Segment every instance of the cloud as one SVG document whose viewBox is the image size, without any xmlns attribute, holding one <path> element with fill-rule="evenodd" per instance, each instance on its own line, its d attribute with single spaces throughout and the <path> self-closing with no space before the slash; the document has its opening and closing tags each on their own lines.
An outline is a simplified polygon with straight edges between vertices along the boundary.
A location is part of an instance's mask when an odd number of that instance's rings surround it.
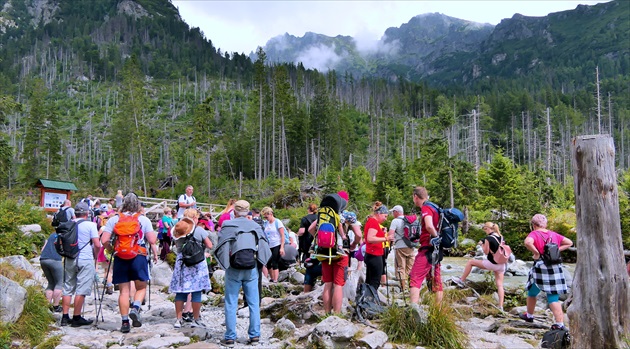
<svg viewBox="0 0 630 349">
<path fill-rule="evenodd" d="M 299 53 L 296 59 L 296 62 L 302 62 L 305 68 L 316 69 L 320 71 L 327 71 L 335 68 L 337 64 L 343 57 L 336 54 L 334 43 L 331 48 L 323 44 L 318 44 L 320 45 L 310 47 L 307 49 Z"/>
</svg>

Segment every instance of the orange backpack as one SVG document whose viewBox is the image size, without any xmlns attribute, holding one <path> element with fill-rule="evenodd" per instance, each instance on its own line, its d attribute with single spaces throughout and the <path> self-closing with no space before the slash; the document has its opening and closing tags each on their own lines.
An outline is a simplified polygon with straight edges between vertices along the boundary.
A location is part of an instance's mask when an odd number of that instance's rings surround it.
<svg viewBox="0 0 630 349">
<path fill-rule="evenodd" d="M 119 215 L 119 219 L 114 228 L 115 240 L 114 247 L 115 255 L 122 259 L 129 260 L 134 258 L 139 255 L 147 255 L 147 249 L 139 244 L 141 232 L 141 227 L 138 219 L 139 213 L 137 213 L 131 216 L 123 214 Z"/>
</svg>

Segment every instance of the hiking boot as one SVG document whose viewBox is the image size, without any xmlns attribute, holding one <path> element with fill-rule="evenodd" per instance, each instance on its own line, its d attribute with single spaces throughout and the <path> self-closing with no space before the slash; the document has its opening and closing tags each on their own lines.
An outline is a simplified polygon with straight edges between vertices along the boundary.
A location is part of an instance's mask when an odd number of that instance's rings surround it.
<svg viewBox="0 0 630 349">
<path fill-rule="evenodd" d="M 181 319 L 176 319 L 175 323 L 174 324 L 174 328 L 180 329 L 183 325 L 183 323 Z"/>
<path fill-rule="evenodd" d="M 63 310 L 61 305 L 56 305 L 58 306 L 53 306 L 53 312 L 59 313 L 63 311 Z"/>
<path fill-rule="evenodd" d="M 193 320 L 193 313 L 191 312 L 186 312 L 182 314 L 182 317 L 185 322 L 192 322 Z"/>
<path fill-rule="evenodd" d="M 114 285 L 112 284 L 108 284 L 106 287 L 106 294 L 108 295 L 112 295 L 114 290 Z"/>
<path fill-rule="evenodd" d="M 465 281 L 458 277 L 452 277 L 451 280 L 457 287 L 461 288 L 465 288 L 466 286 L 466 281 Z"/>
<path fill-rule="evenodd" d="M 557 324 L 553 324 L 551 327 L 551 330 L 558 330 L 563 329 L 566 327 Z"/>
<path fill-rule="evenodd" d="M 78 327 L 82 326 L 91 325 L 93 322 L 93 320 L 88 320 L 82 317 L 80 317 L 76 319 L 72 319 L 71 323 L 71 327 Z"/>
<path fill-rule="evenodd" d="M 250 345 L 254 344 L 258 344 L 260 342 L 260 338 L 258 337 L 253 337 L 249 339 L 247 343 Z"/>
<path fill-rule="evenodd" d="M 69 326 L 67 325 L 71 324 L 72 320 L 68 317 L 64 317 L 62 316 L 60 325 L 63 326 Z"/>
<path fill-rule="evenodd" d="M 235 343 L 235 340 L 231 339 L 224 339 L 220 341 L 221 345 L 228 347 L 234 347 Z"/>
<path fill-rule="evenodd" d="M 141 321 L 141 317 L 137 308 L 132 308 L 129 313 L 129 319 L 131 320 L 133 328 L 134 327 L 141 327 L 142 325 Z"/>
<path fill-rule="evenodd" d="M 194 319 L 191 324 L 190 326 L 194 328 L 197 327 L 202 328 L 206 328 L 205 324 L 201 322 L 201 319 Z"/>
<path fill-rule="evenodd" d="M 519 313 L 519 318 L 527 322 L 532 323 L 533 323 L 534 318 L 532 316 L 531 318 L 527 316 L 527 313 L 521 313 L 520 315 Z"/>
<path fill-rule="evenodd" d="M 130 331 L 130 322 L 128 321 L 123 321 L 122 323 L 121 330 L 119 330 L 123 333 L 129 333 Z"/>
</svg>

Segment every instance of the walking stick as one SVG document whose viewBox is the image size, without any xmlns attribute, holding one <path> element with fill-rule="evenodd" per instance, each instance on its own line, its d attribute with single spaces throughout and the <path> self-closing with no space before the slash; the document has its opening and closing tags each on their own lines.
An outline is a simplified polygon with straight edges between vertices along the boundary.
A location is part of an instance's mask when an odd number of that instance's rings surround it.
<svg viewBox="0 0 630 349">
<path fill-rule="evenodd" d="M 101 313 L 102 305 L 102 300 L 104 299 L 104 295 L 107 287 L 103 287 L 103 290 L 101 296 L 101 303 L 100 301 L 99 306 L 96 316 L 97 320 L 100 313 L 101 315 L 101 319 L 104 323 L 104 317 L 102 313 Z M 105 276 L 105 282 L 107 281 L 107 277 L 109 274 L 110 269 L 111 267 L 114 254 L 114 252 L 112 252 L 110 256 L 110 257 L 107 269 Z"/>
</svg>

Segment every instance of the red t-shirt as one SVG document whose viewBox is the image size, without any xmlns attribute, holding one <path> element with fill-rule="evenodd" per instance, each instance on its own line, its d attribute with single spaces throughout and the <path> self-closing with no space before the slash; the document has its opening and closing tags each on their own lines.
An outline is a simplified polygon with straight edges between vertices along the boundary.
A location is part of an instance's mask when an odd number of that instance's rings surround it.
<svg viewBox="0 0 630 349">
<path fill-rule="evenodd" d="M 421 225 L 420 246 L 422 247 L 431 246 L 430 242 L 431 236 L 425 225 L 425 216 L 431 216 L 432 218 L 433 224 L 436 229 L 439 222 L 439 214 L 431 206 L 427 205 L 423 205 L 421 209 L 421 213 L 422 215 L 421 219 L 422 221 Z"/>
<path fill-rule="evenodd" d="M 382 230 L 380 225 L 376 219 L 372 217 L 369 217 L 364 228 L 364 235 L 366 238 L 366 253 L 376 256 L 382 256 L 384 253 L 383 242 L 370 243 L 367 242 L 368 230 L 371 229 L 377 230 L 376 237 L 384 238 L 386 233 Z"/>
<path fill-rule="evenodd" d="M 545 231 L 547 232 L 539 231 L 533 231 L 528 234 L 528 238 L 532 238 L 534 241 L 534 245 L 541 255 L 544 251 L 544 247 L 548 239 L 551 238 L 551 242 L 555 242 L 559 247 L 564 238 L 564 236 L 552 231 Z"/>
</svg>

